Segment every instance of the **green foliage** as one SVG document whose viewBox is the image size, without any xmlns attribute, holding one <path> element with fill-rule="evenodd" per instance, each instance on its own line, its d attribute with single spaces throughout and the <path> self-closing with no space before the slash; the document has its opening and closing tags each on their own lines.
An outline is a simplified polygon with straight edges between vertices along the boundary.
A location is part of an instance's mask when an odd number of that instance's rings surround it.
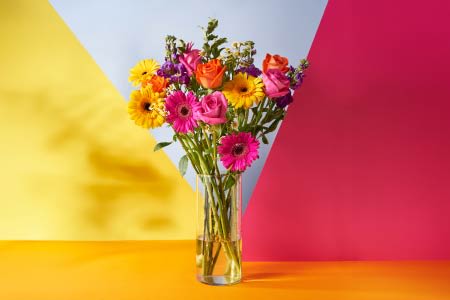
<svg viewBox="0 0 450 300">
<path fill-rule="evenodd" d="M 171 142 L 159 142 L 161 143 L 157 143 L 154 148 L 154 152 L 155 152 L 173 143 Z"/>
<path fill-rule="evenodd" d="M 176 51 L 177 46 L 176 43 L 177 39 L 175 36 L 171 35 L 167 35 L 165 39 L 165 48 L 166 52 L 165 56 L 172 61 L 172 53 L 175 53 Z"/>
<path fill-rule="evenodd" d="M 211 18 L 207 25 L 206 29 L 204 29 L 205 33 L 205 37 L 208 37 L 206 36 L 211 35 L 218 26 L 218 21 L 217 19 L 213 19 Z"/>
<path fill-rule="evenodd" d="M 300 60 L 299 64 L 296 68 L 292 69 L 289 70 L 286 74 L 286 75 L 289 79 L 291 84 L 291 86 L 297 86 L 298 82 L 302 80 L 304 76 L 304 72 L 310 65 L 308 60 L 304 59 L 303 59 L 301 60 Z"/>
<path fill-rule="evenodd" d="M 268 144 L 269 142 L 265 134 L 262 134 L 261 137 L 261 139 L 264 144 Z"/>
<path fill-rule="evenodd" d="M 221 53 L 224 48 L 221 46 L 227 42 L 227 38 L 223 37 L 219 39 L 218 35 L 212 34 L 218 26 L 218 19 L 210 19 L 206 28 L 202 27 L 202 29 L 204 32 L 204 36 L 203 53 L 204 57 L 210 59 L 214 59 L 219 57 Z"/>
<path fill-rule="evenodd" d="M 228 70 L 234 70 L 240 67 L 247 67 L 254 63 L 254 55 L 256 54 L 256 50 L 253 45 L 255 45 L 253 41 L 246 41 L 244 42 L 233 42 L 230 48 L 224 48 L 224 53 L 223 58 L 224 64 L 227 66 Z M 231 78 L 231 74 L 227 77 Z"/>
<path fill-rule="evenodd" d="M 184 176 L 186 174 L 188 163 L 188 157 L 189 156 L 186 155 L 182 156 L 179 162 L 179 170 L 182 176 Z"/>
<path fill-rule="evenodd" d="M 224 185 L 224 189 L 227 190 L 234 186 L 234 185 L 236 182 L 236 181 L 233 175 L 231 174 L 230 174 L 226 177 Z"/>
<path fill-rule="evenodd" d="M 179 53 L 184 53 L 186 50 L 186 46 L 187 46 L 184 40 L 180 39 L 179 38 L 178 43 L 177 49 Z"/>
</svg>

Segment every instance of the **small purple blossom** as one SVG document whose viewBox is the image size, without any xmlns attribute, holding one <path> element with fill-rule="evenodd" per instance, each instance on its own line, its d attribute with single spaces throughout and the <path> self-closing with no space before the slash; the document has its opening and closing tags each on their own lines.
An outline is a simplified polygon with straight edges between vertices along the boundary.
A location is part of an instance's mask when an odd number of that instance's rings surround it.
<svg viewBox="0 0 450 300">
<path fill-rule="evenodd" d="M 256 77 L 260 76 L 262 73 L 263 72 L 259 69 L 253 64 L 249 65 L 251 66 L 246 67 L 242 67 L 236 70 L 237 74 L 238 72 L 242 73 L 246 73 L 251 76 Z"/>
<path fill-rule="evenodd" d="M 175 65 L 175 64 L 170 61 L 165 61 L 159 70 L 157 70 L 157 75 L 166 78 L 170 78 L 176 72 Z"/>
<path fill-rule="evenodd" d="M 296 90 L 296 89 L 300 87 L 303 82 L 305 76 L 303 72 L 300 72 L 296 74 L 294 78 L 294 81 L 292 85 L 292 89 Z"/>
<path fill-rule="evenodd" d="M 291 65 L 287 74 L 287 75 L 290 80 L 290 88 L 294 90 L 300 87 L 302 84 L 304 80 L 305 75 L 304 70 L 305 70 L 309 67 L 309 63 L 306 59 L 302 59 L 300 62 L 299 66 L 296 68 Z"/>
<path fill-rule="evenodd" d="M 188 84 L 190 80 L 189 76 L 186 74 L 181 74 L 183 75 L 175 74 L 177 75 L 173 75 L 170 77 L 170 81 L 173 83 Z"/>
<path fill-rule="evenodd" d="M 285 108 L 288 105 L 293 102 L 293 98 L 290 92 L 285 95 L 281 97 L 273 99 L 277 102 L 276 103 L 277 107 L 281 108 Z"/>
<path fill-rule="evenodd" d="M 157 75 L 165 78 L 169 78 L 172 83 L 188 84 L 190 79 L 186 69 L 181 63 L 175 64 L 174 63 L 170 61 L 166 61 L 157 72 Z"/>
<path fill-rule="evenodd" d="M 187 70 L 183 64 L 179 63 L 180 64 L 175 64 L 175 67 L 176 73 L 182 74 L 187 73 Z"/>
<path fill-rule="evenodd" d="M 296 70 L 291 64 L 289 67 L 289 72 L 294 73 L 295 73 L 295 69 Z"/>
</svg>

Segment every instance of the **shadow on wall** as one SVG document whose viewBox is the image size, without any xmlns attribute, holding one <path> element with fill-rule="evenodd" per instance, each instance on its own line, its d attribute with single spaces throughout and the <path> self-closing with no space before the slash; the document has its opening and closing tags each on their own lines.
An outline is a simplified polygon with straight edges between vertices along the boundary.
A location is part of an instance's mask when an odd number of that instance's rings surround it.
<svg viewBox="0 0 450 300">
<path fill-rule="evenodd" d="M 193 192 L 163 152 L 153 153 L 154 140 L 147 130 L 136 127 L 128 117 L 126 103 L 122 97 L 108 80 L 48 2 L 17 0 L 12 7 L 8 1 L 0 1 L 0 39 L 3 43 L 0 49 L 0 147 L 0 239 L 12 240 L 23 239 L 103 240 L 108 239 L 186 239 L 194 236 L 195 228 L 194 218 L 195 204 L 188 199 L 194 199 Z"/>
<path fill-rule="evenodd" d="M 101 91 L 97 94 L 86 94 L 72 95 L 68 91 L 56 96 L 42 91 L 34 94 L 11 92 L 2 92 L 0 96 L 7 105 L 1 107 L 2 115 L 8 116 L 0 124 L 9 131 L 2 152 L 9 158 L 8 167 L 4 169 L 2 177 L 8 177 L 19 185 L 20 194 L 10 185 L 7 199 L 0 200 L 1 205 L 6 200 L 8 209 L 21 224 L 15 224 L 19 238 L 90 238 L 97 239 L 120 238 L 152 238 L 156 233 L 176 230 L 170 208 L 174 187 L 171 183 L 171 176 L 159 169 L 158 162 L 163 154 L 148 153 L 152 148 L 148 133 L 136 128 L 126 116 L 126 103 L 121 99 L 109 100 L 108 91 Z M 0 221 L 0 227 L 9 227 L 8 222 Z M 0 229 L 4 236 L 9 234 Z"/>
</svg>

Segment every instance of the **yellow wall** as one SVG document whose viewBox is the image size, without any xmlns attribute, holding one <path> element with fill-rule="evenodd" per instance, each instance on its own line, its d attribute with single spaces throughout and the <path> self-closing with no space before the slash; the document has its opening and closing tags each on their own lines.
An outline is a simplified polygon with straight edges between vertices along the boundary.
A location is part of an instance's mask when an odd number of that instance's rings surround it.
<svg viewBox="0 0 450 300">
<path fill-rule="evenodd" d="M 0 239 L 188 239 L 194 238 L 194 193 L 163 152 L 153 153 L 154 140 L 147 131 L 137 127 L 127 118 L 126 103 L 64 23 L 46 1 L 27 1 L 1 0 L 0 5 L 0 234 Z"/>
</svg>

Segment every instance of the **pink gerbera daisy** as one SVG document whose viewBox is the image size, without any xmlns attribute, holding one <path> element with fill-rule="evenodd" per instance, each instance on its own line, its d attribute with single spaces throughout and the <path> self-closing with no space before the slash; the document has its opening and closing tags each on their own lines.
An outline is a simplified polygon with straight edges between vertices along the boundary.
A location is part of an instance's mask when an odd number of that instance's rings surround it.
<svg viewBox="0 0 450 300">
<path fill-rule="evenodd" d="M 252 162 L 258 158 L 258 153 L 259 143 L 250 133 L 246 132 L 242 132 L 240 133 L 232 134 L 225 136 L 221 139 L 221 144 L 218 148 L 218 151 L 221 157 L 222 164 L 228 169 L 230 169 L 230 167 L 232 171 L 243 171 L 252 164 Z"/>
<path fill-rule="evenodd" d="M 196 118 L 197 112 L 200 106 L 198 100 L 192 91 L 186 94 L 181 91 L 177 91 L 170 95 L 166 98 L 165 107 L 168 113 L 166 118 L 167 122 L 171 124 L 176 132 L 183 133 L 191 132 L 198 126 Z"/>
</svg>

